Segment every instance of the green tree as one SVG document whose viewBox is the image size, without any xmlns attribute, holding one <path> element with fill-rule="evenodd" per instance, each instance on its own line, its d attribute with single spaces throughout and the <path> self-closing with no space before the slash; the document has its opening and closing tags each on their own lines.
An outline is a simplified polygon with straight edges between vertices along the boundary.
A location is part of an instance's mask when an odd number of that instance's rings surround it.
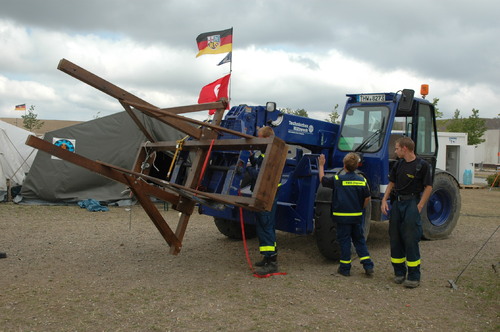
<svg viewBox="0 0 500 332">
<path fill-rule="evenodd" d="M 464 132 L 468 134 L 468 145 L 478 145 L 486 140 L 482 138 L 487 129 L 485 120 L 479 118 L 479 110 L 472 108 L 472 114 L 468 118 L 464 118 L 460 116 L 460 112 L 458 109 L 455 111 L 453 119 L 448 123 L 447 130 L 450 132 Z"/>
<path fill-rule="evenodd" d="M 340 105 L 336 104 L 333 110 L 329 115 L 329 118 L 324 120 L 332 123 L 336 123 L 336 124 L 340 123 L 340 116 L 338 112 L 338 108 L 339 106 Z"/>
<path fill-rule="evenodd" d="M 433 102 L 432 103 L 434 106 L 436 119 L 438 118 L 442 118 L 443 116 L 443 112 L 440 112 L 438 107 L 437 105 L 439 101 L 439 98 L 433 98 Z"/>
<path fill-rule="evenodd" d="M 29 109 L 27 114 L 21 116 L 23 120 L 23 126 L 30 131 L 33 131 L 39 129 L 43 126 L 44 123 L 45 122 L 37 119 L 37 114 L 33 111 L 35 111 L 35 106 L 31 105 Z"/>
<path fill-rule="evenodd" d="M 463 120 L 460 115 L 460 111 L 457 109 L 456 109 L 453 117 L 451 120 L 447 121 L 447 131 L 450 132 L 463 132 Z"/>
<path fill-rule="evenodd" d="M 289 108 L 285 108 L 281 110 L 285 112 L 285 113 L 295 115 L 304 117 L 308 117 L 308 114 L 306 110 L 302 109 L 293 110 Z"/>
</svg>

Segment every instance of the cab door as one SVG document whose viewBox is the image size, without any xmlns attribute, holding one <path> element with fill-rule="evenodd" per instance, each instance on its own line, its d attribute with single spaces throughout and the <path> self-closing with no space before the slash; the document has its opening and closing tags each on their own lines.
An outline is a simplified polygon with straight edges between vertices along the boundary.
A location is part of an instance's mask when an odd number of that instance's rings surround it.
<svg viewBox="0 0 500 332">
<path fill-rule="evenodd" d="M 415 143 L 415 153 L 421 158 L 427 161 L 432 167 L 432 174 L 434 177 L 434 172 L 437 160 L 438 144 L 437 131 L 434 107 L 433 104 L 416 101 L 417 105 L 415 105 L 418 111 L 414 113 L 412 137 Z"/>
</svg>

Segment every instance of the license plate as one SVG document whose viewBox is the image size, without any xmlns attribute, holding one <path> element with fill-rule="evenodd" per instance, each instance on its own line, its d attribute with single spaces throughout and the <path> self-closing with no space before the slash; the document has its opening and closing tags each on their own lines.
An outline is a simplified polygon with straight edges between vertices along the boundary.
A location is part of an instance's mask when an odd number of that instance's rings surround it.
<svg viewBox="0 0 500 332">
<path fill-rule="evenodd" d="M 385 94 L 370 94 L 366 95 L 359 95 L 358 100 L 359 102 L 364 103 L 383 102 L 385 102 Z"/>
</svg>

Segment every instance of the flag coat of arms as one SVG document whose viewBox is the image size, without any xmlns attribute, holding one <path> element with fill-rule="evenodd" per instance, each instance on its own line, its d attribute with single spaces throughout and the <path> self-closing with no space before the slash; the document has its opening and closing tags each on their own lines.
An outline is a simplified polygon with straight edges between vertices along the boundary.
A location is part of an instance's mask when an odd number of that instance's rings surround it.
<svg viewBox="0 0 500 332">
<path fill-rule="evenodd" d="M 232 50 L 232 39 L 233 29 L 231 28 L 225 30 L 209 32 L 200 34 L 196 39 L 197 44 L 199 51 L 196 57 L 206 54 L 215 54 L 231 52 Z"/>
</svg>

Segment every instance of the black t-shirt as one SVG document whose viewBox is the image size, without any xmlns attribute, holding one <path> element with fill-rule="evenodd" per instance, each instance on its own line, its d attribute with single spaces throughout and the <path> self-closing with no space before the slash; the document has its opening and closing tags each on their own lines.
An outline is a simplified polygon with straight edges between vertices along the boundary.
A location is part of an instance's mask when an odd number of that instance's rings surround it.
<svg viewBox="0 0 500 332">
<path fill-rule="evenodd" d="M 417 158 L 411 162 L 407 162 L 403 159 L 402 159 L 395 163 L 389 175 L 389 181 L 396 183 L 394 189 L 398 195 L 419 194 L 423 191 L 425 186 L 432 186 L 432 178 L 430 164 L 421 158 Z"/>
</svg>

